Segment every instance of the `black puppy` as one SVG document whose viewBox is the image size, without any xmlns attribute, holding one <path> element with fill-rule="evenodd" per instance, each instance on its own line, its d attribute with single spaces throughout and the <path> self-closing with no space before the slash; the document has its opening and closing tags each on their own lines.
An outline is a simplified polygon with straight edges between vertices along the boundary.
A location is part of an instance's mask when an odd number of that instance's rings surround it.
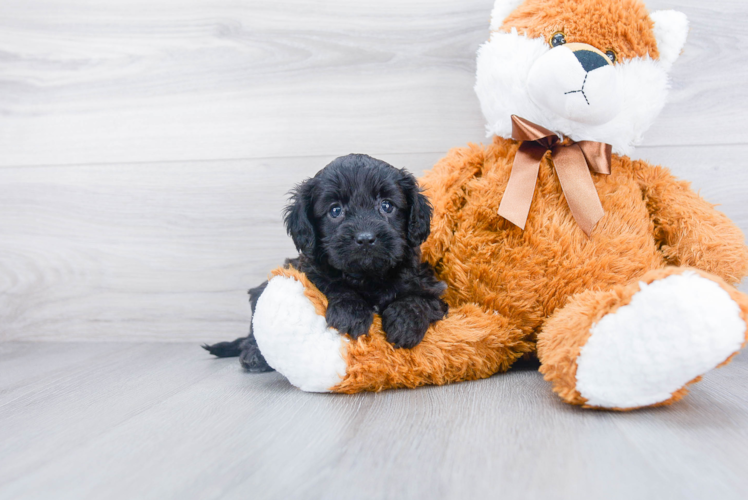
<svg viewBox="0 0 748 500">
<path fill-rule="evenodd" d="M 369 331 L 375 312 L 381 315 L 383 328 L 388 340 L 397 347 L 412 348 L 421 341 L 430 324 L 443 318 L 448 307 L 440 298 L 447 285 L 437 280 L 431 267 L 420 261 L 420 246 L 429 234 L 432 209 L 427 199 L 420 191 L 414 177 L 409 173 L 366 155 L 349 155 L 336 159 L 319 172 L 296 187 L 285 210 L 285 225 L 301 255 L 296 259 L 289 260 L 285 263 L 303 272 L 328 298 L 326 321 L 331 326 L 355 339 Z M 266 371 L 270 369 L 260 353 L 250 327 L 250 336 L 203 348 L 220 357 L 240 355 L 243 366 L 251 371 Z M 267 282 L 249 291 L 252 312 Z"/>
</svg>

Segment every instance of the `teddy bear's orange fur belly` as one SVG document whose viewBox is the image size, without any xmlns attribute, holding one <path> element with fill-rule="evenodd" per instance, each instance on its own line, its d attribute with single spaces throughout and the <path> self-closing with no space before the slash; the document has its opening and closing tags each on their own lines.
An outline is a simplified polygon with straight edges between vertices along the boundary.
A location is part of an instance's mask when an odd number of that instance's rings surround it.
<svg viewBox="0 0 748 500">
<path fill-rule="evenodd" d="M 630 158 L 614 156 L 611 176 L 592 174 L 605 214 L 589 239 L 580 229 L 571 214 L 548 154 L 542 161 L 533 201 L 524 231 L 499 216 L 497 210 L 508 181 L 517 143 L 497 138 L 487 149 L 471 146 L 451 154 L 421 181 L 434 206 L 433 237 L 423 245 L 424 257 L 434 265 L 440 278 L 449 284 L 445 298 L 451 307 L 471 302 L 502 315 L 533 337 L 547 318 L 572 295 L 588 289 L 601 290 L 616 284 L 624 284 L 652 269 L 664 267 L 666 263 L 654 240 L 654 228 Z"/>
</svg>

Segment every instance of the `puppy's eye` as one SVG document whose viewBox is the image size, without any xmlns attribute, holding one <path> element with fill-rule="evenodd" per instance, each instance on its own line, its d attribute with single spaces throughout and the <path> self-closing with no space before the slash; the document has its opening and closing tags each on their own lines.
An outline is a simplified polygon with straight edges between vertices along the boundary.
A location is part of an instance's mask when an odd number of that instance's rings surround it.
<svg viewBox="0 0 748 500">
<path fill-rule="evenodd" d="M 342 208 L 341 206 L 336 204 L 331 207 L 329 211 L 329 214 L 331 218 L 335 218 L 339 217 L 342 213 Z"/>
<path fill-rule="evenodd" d="M 385 200 L 381 202 L 381 206 L 382 210 L 386 213 L 391 213 L 393 209 L 393 206 L 390 201 L 386 200 Z"/>
<path fill-rule="evenodd" d="M 615 51 L 611 49 L 606 52 L 606 55 L 612 63 L 615 63 L 617 58 L 616 56 L 616 52 Z"/>
<path fill-rule="evenodd" d="M 553 47 L 555 47 L 566 44 L 566 39 L 564 33 L 559 31 L 560 32 L 556 32 L 552 35 L 551 36 L 549 40 L 549 44 Z"/>
</svg>

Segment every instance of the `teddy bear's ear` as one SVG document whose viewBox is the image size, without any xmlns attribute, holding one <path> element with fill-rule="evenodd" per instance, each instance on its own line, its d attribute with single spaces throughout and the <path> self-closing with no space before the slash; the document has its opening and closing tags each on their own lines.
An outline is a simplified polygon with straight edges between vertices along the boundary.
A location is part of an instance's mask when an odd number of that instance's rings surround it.
<svg viewBox="0 0 748 500">
<path fill-rule="evenodd" d="M 654 33 L 657 43 L 660 56 L 660 61 L 666 71 L 669 71 L 675 61 L 681 53 L 685 44 L 689 28 L 689 24 L 686 15 L 680 12 L 672 10 L 663 10 L 651 13 L 650 16 L 654 23 Z"/>
<path fill-rule="evenodd" d="M 526 0 L 496 0 L 492 12 L 491 17 L 490 30 L 493 31 L 497 30 L 503 23 L 507 16 L 511 13 L 521 4 Z"/>
</svg>

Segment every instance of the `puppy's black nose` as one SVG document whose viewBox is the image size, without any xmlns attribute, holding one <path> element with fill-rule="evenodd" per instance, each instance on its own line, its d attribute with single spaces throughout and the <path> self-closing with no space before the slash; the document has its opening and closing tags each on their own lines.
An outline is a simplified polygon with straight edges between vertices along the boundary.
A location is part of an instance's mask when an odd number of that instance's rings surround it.
<svg viewBox="0 0 748 500">
<path fill-rule="evenodd" d="M 355 235 L 355 240 L 358 245 L 371 245 L 375 243 L 376 237 L 372 233 L 368 232 L 362 232 Z"/>
</svg>

